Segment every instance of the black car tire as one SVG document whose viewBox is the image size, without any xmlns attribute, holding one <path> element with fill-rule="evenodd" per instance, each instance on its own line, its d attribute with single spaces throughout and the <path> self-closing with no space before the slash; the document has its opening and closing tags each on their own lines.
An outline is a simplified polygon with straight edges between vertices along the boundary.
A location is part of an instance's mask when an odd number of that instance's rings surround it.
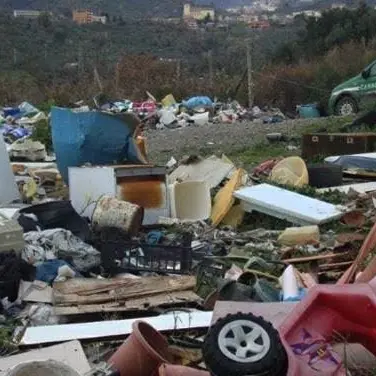
<svg viewBox="0 0 376 376">
<path fill-rule="evenodd" d="M 358 107 L 357 103 L 352 97 L 348 96 L 344 96 L 338 100 L 335 106 L 335 110 L 334 111 L 336 116 L 345 116 L 352 115 L 358 112 Z M 349 110 L 351 107 L 351 111 L 345 111 L 344 108 L 346 105 Z"/>
<path fill-rule="evenodd" d="M 332 164 L 310 164 L 312 165 L 307 165 L 307 167 L 309 178 L 309 185 L 316 188 L 334 187 L 342 185 L 343 177 L 342 167 L 338 165 Z"/>
<path fill-rule="evenodd" d="M 287 371 L 288 363 L 286 351 L 280 339 L 279 334 L 275 328 L 261 317 L 258 317 L 252 314 L 237 313 L 218 320 L 210 329 L 205 339 L 203 347 L 203 355 L 205 363 L 207 367 L 214 376 L 243 376 L 248 375 L 267 376 L 285 376 Z M 239 327 L 242 327 L 241 332 L 237 332 Z M 254 346 L 257 350 L 249 350 Z M 244 331 L 247 327 L 250 331 Z M 255 337 L 249 334 L 255 333 Z M 243 352 L 244 356 L 239 355 Z M 236 329 L 236 333 L 232 331 Z M 260 333 L 257 337 L 256 333 Z"/>
</svg>

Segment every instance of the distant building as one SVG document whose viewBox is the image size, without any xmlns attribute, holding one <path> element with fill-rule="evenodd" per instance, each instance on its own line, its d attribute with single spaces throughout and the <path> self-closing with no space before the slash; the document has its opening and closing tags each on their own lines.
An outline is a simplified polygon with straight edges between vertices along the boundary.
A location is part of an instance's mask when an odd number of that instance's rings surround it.
<svg viewBox="0 0 376 376">
<path fill-rule="evenodd" d="M 97 16 L 93 15 L 91 19 L 93 23 L 94 22 L 98 22 L 104 24 L 106 24 L 107 18 L 106 16 Z"/>
<path fill-rule="evenodd" d="M 45 12 L 34 10 L 14 10 L 13 12 L 13 16 L 16 17 L 22 17 L 26 18 L 33 19 L 40 17 L 43 13 L 47 13 Z"/>
<path fill-rule="evenodd" d="M 208 17 L 212 20 L 216 19 L 215 18 L 215 11 L 213 7 L 197 6 L 190 4 L 192 3 L 187 3 L 185 4 L 184 5 L 183 14 L 183 18 L 186 20 L 192 19 L 197 20 L 203 20 Z"/>
<path fill-rule="evenodd" d="M 342 9 L 346 8 L 346 4 L 340 3 L 335 3 L 331 5 L 331 8 L 334 9 Z"/>
<path fill-rule="evenodd" d="M 258 15 L 248 14 L 242 14 L 237 17 L 237 21 L 239 22 L 250 23 L 259 21 L 259 17 Z"/>
<path fill-rule="evenodd" d="M 73 11 L 73 21 L 77 23 L 78 24 L 85 24 L 96 23 L 96 22 L 100 23 L 105 24 L 107 20 L 106 16 L 96 16 L 92 11 L 88 10 L 75 10 L 77 11 Z"/>
<path fill-rule="evenodd" d="M 267 20 L 260 20 L 258 21 L 254 21 L 249 23 L 248 26 L 249 28 L 256 29 L 261 29 L 261 30 L 270 28 L 270 22 Z"/>
<path fill-rule="evenodd" d="M 306 11 L 297 12 L 293 12 L 293 17 L 295 17 L 301 15 L 308 17 L 310 17 L 318 19 L 322 17 L 322 13 L 320 11 L 312 10 L 304 10 Z"/>
</svg>

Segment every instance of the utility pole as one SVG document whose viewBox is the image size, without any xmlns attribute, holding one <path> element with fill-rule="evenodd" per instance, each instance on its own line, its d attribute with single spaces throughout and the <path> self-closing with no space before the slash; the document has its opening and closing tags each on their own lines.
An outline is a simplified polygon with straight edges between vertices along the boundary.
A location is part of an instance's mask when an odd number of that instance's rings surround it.
<svg viewBox="0 0 376 376">
<path fill-rule="evenodd" d="M 80 75 L 82 76 L 84 71 L 84 64 L 83 53 L 83 49 L 81 44 L 79 44 L 78 49 L 78 67 Z"/>
<path fill-rule="evenodd" d="M 177 60 L 176 69 L 176 80 L 179 81 L 180 81 L 181 75 L 181 60 L 179 59 Z"/>
<path fill-rule="evenodd" d="M 120 73 L 120 66 L 119 62 L 116 63 L 115 72 L 115 87 L 116 95 L 119 95 L 119 89 Z"/>
<path fill-rule="evenodd" d="M 94 76 L 94 82 L 96 82 L 101 92 L 103 92 L 103 87 L 98 71 L 96 67 L 94 67 L 94 72 L 93 70 Z"/>
<path fill-rule="evenodd" d="M 13 50 L 13 62 L 15 66 L 17 63 L 17 51 L 15 47 Z"/>
<path fill-rule="evenodd" d="M 209 84 L 211 89 L 213 89 L 213 60 L 212 51 L 211 49 L 208 53 L 208 57 L 209 71 Z"/>
<path fill-rule="evenodd" d="M 253 86 L 252 65 L 252 42 L 249 38 L 246 43 L 246 47 L 247 65 L 248 85 L 247 84 L 248 90 L 248 107 L 252 109 L 253 103 Z"/>
</svg>

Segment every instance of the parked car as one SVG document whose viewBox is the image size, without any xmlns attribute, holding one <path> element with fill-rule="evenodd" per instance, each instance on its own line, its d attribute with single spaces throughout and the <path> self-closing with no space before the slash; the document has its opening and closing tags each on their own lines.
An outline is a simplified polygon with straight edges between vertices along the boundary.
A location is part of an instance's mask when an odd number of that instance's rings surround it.
<svg viewBox="0 0 376 376">
<path fill-rule="evenodd" d="M 357 113 L 360 109 L 368 104 L 376 103 L 376 60 L 369 65 L 358 75 L 342 83 L 333 89 L 329 101 L 329 112 L 332 114 L 343 116 L 349 115 Z"/>
</svg>

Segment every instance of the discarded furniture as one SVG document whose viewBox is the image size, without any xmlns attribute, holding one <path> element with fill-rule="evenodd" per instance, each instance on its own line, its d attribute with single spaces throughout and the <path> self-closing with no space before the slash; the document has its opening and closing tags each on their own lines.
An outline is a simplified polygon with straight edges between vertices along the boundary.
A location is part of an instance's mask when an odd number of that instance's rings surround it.
<svg viewBox="0 0 376 376">
<path fill-rule="evenodd" d="M 70 199 L 75 210 L 84 217 L 92 218 L 97 203 L 103 195 L 105 195 L 129 202 L 138 205 L 144 209 L 144 216 L 143 225 L 157 224 L 159 217 L 170 217 L 170 210 L 169 195 L 166 180 L 166 171 L 165 167 L 156 167 L 152 165 L 114 165 L 112 166 L 78 167 L 69 167 L 69 174 Z"/>
<path fill-rule="evenodd" d="M 303 135 L 302 142 L 302 155 L 304 159 L 311 159 L 317 156 L 339 155 L 348 154 L 372 152 L 376 150 L 376 137 L 375 133 L 314 133 Z"/>
</svg>

